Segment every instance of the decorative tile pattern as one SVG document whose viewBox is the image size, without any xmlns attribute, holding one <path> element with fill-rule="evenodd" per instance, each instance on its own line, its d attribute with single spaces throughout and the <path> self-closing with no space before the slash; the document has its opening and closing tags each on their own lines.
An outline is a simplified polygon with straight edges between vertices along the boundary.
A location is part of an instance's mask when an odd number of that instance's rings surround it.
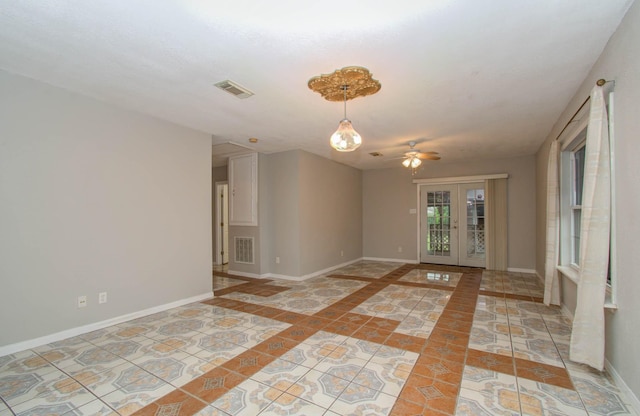
<svg viewBox="0 0 640 416">
<path fill-rule="evenodd" d="M 380 415 L 388 415 L 393 407 L 395 401 L 394 397 L 381 392 L 352 382 L 342 393 L 330 408 L 329 410 L 340 415 L 355 415 L 359 414 Z"/>
<path fill-rule="evenodd" d="M 324 408 L 329 408 L 338 397 L 346 388 L 350 383 L 343 379 L 319 372 L 315 370 L 311 370 L 306 374 L 285 392 L 297 397 L 313 403 Z"/>
<path fill-rule="evenodd" d="M 229 275 L 223 271 L 213 279 L 216 297 L 0 358 L 0 416 L 19 414 L 118 415 L 181 415 L 224 416 L 240 414 L 287 415 L 300 414 L 334 416 L 346 414 L 391 415 L 432 415 L 591 414 L 596 415 L 635 414 L 628 401 L 607 376 L 567 360 L 571 323 L 558 308 L 541 305 L 542 287 L 535 275 L 457 267 L 361 261 L 337 270 L 330 276 L 321 276 L 302 282 L 254 279 Z"/>
<path fill-rule="evenodd" d="M 587 412 L 579 396 L 575 391 L 529 380 L 521 378 L 518 378 L 519 397 L 521 405 L 522 415 L 560 414 L 579 415 L 587 415 Z"/>
<path fill-rule="evenodd" d="M 459 281 L 463 273 L 447 272 L 443 272 L 432 270 L 422 270 L 416 269 L 406 274 L 398 280 L 405 282 L 410 282 L 455 287 Z"/>
<path fill-rule="evenodd" d="M 112 369 L 100 372 L 96 372 L 90 367 L 85 370 L 80 370 L 76 373 L 72 374 L 75 379 L 96 396 L 100 397 L 117 390 L 122 386 L 116 380 L 122 380 L 123 373 L 127 372 L 130 374 L 139 368 L 132 363 L 124 362 L 124 363 Z M 139 379 L 149 374 L 143 371 L 139 371 L 137 375 Z M 134 376 L 129 379 L 133 382 L 138 381 Z"/>
<path fill-rule="evenodd" d="M 494 371 L 475 367 L 467 366 L 464 371 L 456 414 L 467 415 L 478 415 L 482 414 L 491 415 L 520 415 L 520 406 L 516 381 L 516 377 L 512 375 L 507 375 Z"/>
<path fill-rule="evenodd" d="M 66 412 L 86 404 L 95 399 L 93 395 L 77 382 L 65 376 L 62 376 L 39 385 L 34 389 L 38 394 L 30 399 L 14 405 L 12 401 L 8 401 L 8 403 L 16 414 L 35 415 L 39 414 L 44 415 L 62 413 Z"/>
<path fill-rule="evenodd" d="M 94 400 L 90 402 L 77 408 L 71 413 L 68 415 L 81 416 L 114 416 L 114 410 L 101 400 Z"/>
<path fill-rule="evenodd" d="M 593 378 L 580 374 L 574 374 L 571 376 L 577 392 L 590 415 L 608 415 L 631 414 L 632 410 L 629 405 L 625 404 L 621 393 L 618 388 L 611 384 L 604 375 L 600 374 Z"/>
</svg>

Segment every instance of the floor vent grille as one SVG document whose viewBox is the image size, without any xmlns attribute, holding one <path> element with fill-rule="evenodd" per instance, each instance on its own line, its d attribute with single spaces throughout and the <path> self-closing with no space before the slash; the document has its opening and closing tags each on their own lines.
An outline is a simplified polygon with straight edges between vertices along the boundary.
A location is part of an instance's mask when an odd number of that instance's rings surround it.
<svg viewBox="0 0 640 416">
<path fill-rule="evenodd" d="M 234 237 L 235 255 L 235 262 L 238 263 L 254 264 L 254 237 Z"/>
</svg>

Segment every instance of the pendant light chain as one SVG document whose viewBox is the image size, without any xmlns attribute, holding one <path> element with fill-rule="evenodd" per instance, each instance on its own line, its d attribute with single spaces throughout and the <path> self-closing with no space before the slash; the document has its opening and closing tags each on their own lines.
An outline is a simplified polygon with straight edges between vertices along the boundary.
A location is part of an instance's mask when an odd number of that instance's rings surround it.
<svg viewBox="0 0 640 416">
<path fill-rule="evenodd" d="M 331 137 L 330 143 L 333 148 L 341 152 L 349 152 L 354 150 L 359 147 L 362 142 L 361 136 L 355 131 L 351 123 L 347 118 L 346 104 L 347 98 L 346 92 L 350 85 L 342 83 L 341 88 L 343 92 L 344 118 L 340 121 L 338 129 Z"/>
<path fill-rule="evenodd" d="M 344 119 L 347 119 L 346 104 L 346 91 L 348 87 L 345 83 L 342 88 L 343 89 L 344 99 Z"/>
</svg>

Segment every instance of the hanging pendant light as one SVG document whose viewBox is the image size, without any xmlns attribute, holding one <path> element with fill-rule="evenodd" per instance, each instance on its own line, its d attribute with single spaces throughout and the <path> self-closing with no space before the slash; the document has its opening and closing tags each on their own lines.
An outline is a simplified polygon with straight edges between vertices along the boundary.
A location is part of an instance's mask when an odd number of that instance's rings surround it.
<svg viewBox="0 0 640 416">
<path fill-rule="evenodd" d="M 308 82 L 308 86 L 311 90 L 320 93 L 325 100 L 334 101 L 344 101 L 344 117 L 340 122 L 337 131 L 331 136 L 330 141 L 331 147 L 340 152 L 350 152 L 358 148 L 362 143 L 362 137 L 356 132 L 346 114 L 346 101 L 355 98 L 375 94 L 380 90 L 381 86 L 380 81 L 373 79 L 368 69 L 357 66 L 349 66 L 335 71 L 330 74 L 325 74 L 311 78 Z"/>
<path fill-rule="evenodd" d="M 342 86 L 344 94 L 344 119 L 340 121 L 337 131 L 331 136 L 330 141 L 331 146 L 336 150 L 342 152 L 349 152 L 358 148 L 362 142 L 361 136 L 356 132 L 346 114 L 346 92 L 348 88 L 347 84 Z"/>
</svg>

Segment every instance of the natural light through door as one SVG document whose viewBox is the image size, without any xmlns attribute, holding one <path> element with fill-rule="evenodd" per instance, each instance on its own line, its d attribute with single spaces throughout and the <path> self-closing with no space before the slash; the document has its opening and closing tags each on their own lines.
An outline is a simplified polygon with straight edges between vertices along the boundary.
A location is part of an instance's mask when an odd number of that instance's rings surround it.
<svg viewBox="0 0 640 416">
<path fill-rule="evenodd" d="M 486 265 L 485 254 L 485 197 L 484 182 L 476 183 L 441 185 L 421 185 L 420 202 L 420 262 L 429 263 L 483 267 Z"/>
</svg>

